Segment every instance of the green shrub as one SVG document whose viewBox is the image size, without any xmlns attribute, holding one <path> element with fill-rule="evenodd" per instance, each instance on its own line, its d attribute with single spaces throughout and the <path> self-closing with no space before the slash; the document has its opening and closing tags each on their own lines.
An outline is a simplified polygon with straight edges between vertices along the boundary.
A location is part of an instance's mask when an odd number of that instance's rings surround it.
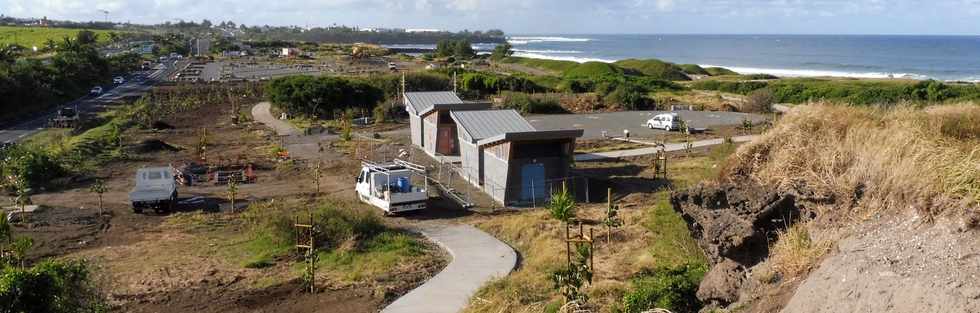
<svg viewBox="0 0 980 313">
<path fill-rule="evenodd" d="M 712 90 L 746 95 L 756 90 L 764 88 L 768 86 L 767 82 L 748 81 L 750 82 L 734 81 L 725 81 L 710 79 L 706 80 L 701 80 L 693 83 L 691 88 L 701 90 Z"/>
<path fill-rule="evenodd" d="M 711 74 L 703 68 L 701 66 L 694 64 L 682 64 L 677 66 L 685 73 L 689 75 L 705 75 L 710 76 Z"/>
<path fill-rule="evenodd" d="M 645 96 L 645 90 L 633 84 L 623 84 L 616 87 L 617 88 L 603 98 L 604 102 L 617 104 L 623 108 L 630 110 L 634 110 L 645 107 L 647 100 Z"/>
<path fill-rule="evenodd" d="M 563 75 L 566 79 L 585 79 L 594 80 L 606 76 L 614 76 L 612 77 L 622 76 L 625 72 L 622 68 L 613 64 L 601 62 L 585 62 L 569 69 L 564 72 Z"/>
<path fill-rule="evenodd" d="M 322 117 L 331 116 L 337 111 L 355 108 L 372 108 L 383 99 L 384 92 L 368 82 L 358 79 L 351 79 L 328 76 L 315 77 L 311 76 L 291 76 L 272 80 L 268 85 L 268 98 L 276 106 L 289 114 Z"/>
<path fill-rule="evenodd" d="M 662 80 L 673 81 L 687 81 L 692 80 L 684 72 L 681 68 L 674 64 L 654 59 L 647 59 L 643 60 L 635 59 L 628 59 L 615 62 L 615 64 L 621 67 L 637 71 L 643 75 Z"/>
<path fill-rule="evenodd" d="M 701 305 L 696 296 L 696 292 L 700 282 L 707 270 L 706 266 L 689 264 L 684 266 L 659 268 L 639 274 L 632 282 L 632 288 L 623 298 L 623 311 L 627 313 L 637 313 L 656 308 L 660 308 L 680 313 L 687 312 L 697 312 Z"/>
<path fill-rule="evenodd" d="M 534 68 L 560 73 L 562 73 L 580 64 L 572 61 L 565 61 L 544 59 L 517 57 L 511 56 L 502 59 L 501 62 L 504 63 L 518 64 Z"/>
<path fill-rule="evenodd" d="M 18 179 L 24 182 L 31 188 L 35 188 L 40 186 L 52 179 L 58 177 L 66 172 L 66 169 L 62 167 L 51 153 L 39 147 L 33 146 L 16 145 L 0 152 L 0 183 L 0 187 L 4 186 L 9 188 L 14 182 L 13 180 Z"/>
<path fill-rule="evenodd" d="M 104 299 L 96 290 L 91 283 L 87 264 L 81 261 L 67 260 L 48 260 L 27 269 L 23 269 L 10 266 L 4 267 L 0 273 L 0 304 L 5 312 L 48 312 L 55 313 L 94 312 L 108 312 L 108 307 Z"/>
<path fill-rule="evenodd" d="M 738 73 L 734 71 L 725 68 L 717 67 L 708 67 L 703 69 L 710 75 L 715 76 L 738 75 Z"/>
<path fill-rule="evenodd" d="M 501 95 L 503 96 L 504 108 L 513 109 L 525 114 L 543 114 L 566 113 L 568 112 L 560 105 L 558 97 L 554 95 L 544 94 L 529 95 L 529 94 L 517 92 L 503 92 Z"/>
</svg>

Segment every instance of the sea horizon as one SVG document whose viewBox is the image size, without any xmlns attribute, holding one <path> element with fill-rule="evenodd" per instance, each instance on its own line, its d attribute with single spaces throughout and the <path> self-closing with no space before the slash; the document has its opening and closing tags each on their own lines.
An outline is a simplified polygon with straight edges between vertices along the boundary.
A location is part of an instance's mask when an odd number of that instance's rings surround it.
<svg viewBox="0 0 980 313">
<path fill-rule="evenodd" d="M 769 74 L 786 77 L 838 77 L 880 79 L 894 78 L 905 79 L 980 82 L 980 35 L 925 35 L 791 34 L 787 35 L 769 34 L 513 34 L 506 36 L 516 56 L 531 58 L 581 62 L 597 61 L 610 63 L 625 59 L 646 59 L 653 58 L 680 64 L 695 64 L 705 67 L 724 67 L 743 74 Z M 475 43 L 474 48 L 485 53 L 491 51 L 496 44 Z M 415 46 L 422 49 L 430 46 Z"/>
</svg>

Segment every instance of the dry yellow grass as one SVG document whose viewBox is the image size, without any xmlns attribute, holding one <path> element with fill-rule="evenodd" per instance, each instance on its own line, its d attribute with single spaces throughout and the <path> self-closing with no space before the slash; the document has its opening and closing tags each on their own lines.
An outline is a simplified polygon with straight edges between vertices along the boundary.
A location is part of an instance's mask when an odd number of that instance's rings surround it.
<svg viewBox="0 0 980 313">
<path fill-rule="evenodd" d="M 785 231 L 780 233 L 778 239 L 773 245 L 771 249 L 771 257 L 769 261 L 777 272 L 781 274 L 785 277 L 796 277 L 809 271 L 814 264 L 829 250 L 830 244 L 827 240 L 817 240 L 812 237 L 809 229 L 805 223 L 801 223 L 793 226 Z"/>
<path fill-rule="evenodd" d="M 872 212 L 890 209 L 913 208 L 930 218 L 941 212 L 958 213 L 958 209 L 977 205 L 980 200 L 980 106 L 963 104 L 928 107 L 923 109 L 905 105 L 892 108 L 855 107 L 816 103 L 799 107 L 787 115 L 760 139 L 744 146 L 732 157 L 722 176 L 732 180 L 749 179 L 783 190 L 804 190 L 833 204 L 817 214 L 822 218 L 861 218 Z"/>
</svg>

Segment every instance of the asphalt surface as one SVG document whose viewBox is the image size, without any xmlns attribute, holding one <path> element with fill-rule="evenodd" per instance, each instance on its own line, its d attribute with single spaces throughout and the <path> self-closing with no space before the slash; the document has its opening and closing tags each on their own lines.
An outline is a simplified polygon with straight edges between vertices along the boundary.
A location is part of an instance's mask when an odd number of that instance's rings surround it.
<svg viewBox="0 0 980 313">
<path fill-rule="evenodd" d="M 629 130 L 631 138 L 652 138 L 666 133 L 662 130 L 650 130 L 645 125 L 646 121 L 659 114 L 672 112 L 666 111 L 629 111 L 623 112 L 584 114 L 534 115 L 526 117 L 534 127 L 540 130 L 551 130 L 577 128 L 586 130 L 582 139 L 597 139 L 602 138 L 602 132 L 606 131 L 609 136 L 623 136 L 623 130 Z M 755 114 L 732 112 L 684 111 L 674 111 L 693 128 L 709 128 L 723 126 L 737 126 L 742 124 L 743 120 L 748 119 L 756 123 L 768 120 L 767 116 Z"/>
<path fill-rule="evenodd" d="M 579 162 L 600 160 L 607 159 L 615 159 L 627 157 L 633 157 L 654 154 L 662 150 L 667 152 L 682 151 L 687 149 L 687 143 L 668 143 L 661 147 L 655 146 L 644 148 L 593 153 L 575 154 L 575 161 Z M 710 139 L 691 142 L 690 149 L 720 145 L 725 143 L 724 139 L 719 138 L 717 139 Z M 733 143 L 742 143 L 749 142 L 759 137 L 756 135 L 749 135 L 745 136 L 731 137 Z M 628 140 L 632 142 L 652 144 L 650 143 L 633 140 Z"/>
<path fill-rule="evenodd" d="M 170 62 L 164 62 L 164 67 L 133 73 L 125 77 L 127 82 L 119 85 L 103 86 L 104 90 L 100 96 L 85 96 L 54 108 L 44 114 L 7 126 L 0 130 L 0 144 L 16 143 L 46 128 L 49 120 L 57 114 L 57 110 L 64 107 L 75 107 L 80 115 L 93 111 L 97 108 L 106 104 L 118 101 L 127 97 L 140 96 L 147 92 L 154 84 L 162 80 L 166 80 L 176 70 Z M 172 65 L 167 67 L 168 63 Z"/>
</svg>

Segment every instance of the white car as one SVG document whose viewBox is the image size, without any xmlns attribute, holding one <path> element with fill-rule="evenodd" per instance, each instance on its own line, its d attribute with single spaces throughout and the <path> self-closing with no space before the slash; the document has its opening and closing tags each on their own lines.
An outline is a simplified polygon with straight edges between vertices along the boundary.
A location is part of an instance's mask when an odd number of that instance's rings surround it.
<svg viewBox="0 0 980 313">
<path fill-rule="evenodd" d="M 103 92 L 103 88 L 100 86 L 96 86 L 90 90 L 90 95 L 97 96 L 102 94 Z"/>
<path fill-rule="evenodd" d="M 118 76 L 113 79 L 113 83 L 116 84 L 122 84 L 126 81 L 125 80 L 122 76 Z"/>
<path fill-rule="evenodd" d="M 660 114 L 651 119 L 646 122 L 646 126 L 651 129 L 661 129 L 667 131 L 676 130 L 680 130 L 682 121 L 677 113 L 669 113 L 665 114 Z"/>
</svg>

